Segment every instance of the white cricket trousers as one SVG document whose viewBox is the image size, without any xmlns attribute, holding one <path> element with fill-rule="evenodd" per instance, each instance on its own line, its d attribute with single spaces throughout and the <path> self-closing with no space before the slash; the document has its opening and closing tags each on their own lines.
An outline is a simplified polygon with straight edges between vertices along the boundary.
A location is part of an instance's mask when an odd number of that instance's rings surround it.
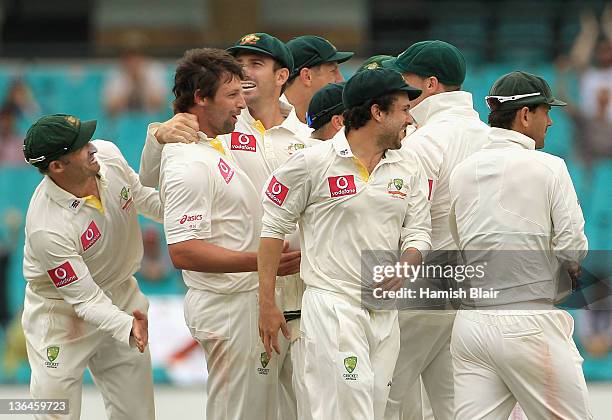
<svg viewBox="0 0 612 420">
<path fill-rule="evenodd" d="M 208 369 L 206 420 L 277 420 L 279 402 L 278 383 L 280 357 L 274 352 L 269 360 L 260 339 L 258 329 L 258 311 L 257 290 L 230 294 L 222 294 L 189 288 L 185 298 L 185 320 L 194 338 L 200 343 L 204 350 Z"/>
<path fill-rule="evenodd" d="M 453 370 L 450 348 L 451 334 L 456 312 L 447 310 L 409 310 L 405 309 L 398 312 L 398 316 L 400 331 L 400 350 L 395 368 L 391 389 L 385 415 L 385 420 L 421 420 L 423 416 L 422 410 L 415 407 L 412 403 L 416 400 L 421 401 L 419 378 L 420 376 L 436 420 L 452 420 L 454 407 Z"/>
<path fill-rule="evenodd" d="M 119 342 L 106 333 L 100 331 L 77 316 L 71 305 L 60 299 L 48 299 L 37 294 L 28 286 L 26 290 L 22 323 L 25 335 L 29 363 L 32 371 L 30 389 L 32 398 L 69 399 L 69 415 L 35 415 L 35 420 L 49 420 L 53 419 L 74 420 L 80 419 L 82 386 L 82 380 L 85 369 L 89 368 L 95 383 L 102 393 L 107 415 L 110 420 L 154 420 L 155 413 L 151 361 L 148 347 L 142 355 L 136 348 Z M 123 283 L 105 292 L 118 308 L 130 314 L 136 309 L 146 313 L 148 309 L 148 301 L 139 289 L 136 281 L 133 277 Z M 84 418 L 89 418 L 86 412 Z"/>
<path fill-rule="evenodd" d="M 460 310 L 456 318 L 452 334 L 451 347 L 454 369 L 455 403 L 455 420 L 506 419 L 518 401 L 529 420 L 588 420 L 593 418 L 590 408 L 587 389 L 582 369 L 582 359 L 572 338 L 574 320 L 567 312 L 560 310 L 502 311 Z"/>
<path fill-rule="evenodd" d="M 302 312 L 302 325 L 304 337 L 304 380 L 307 392 L 307 401 L 312 411 L 312 420 L 343 420 L 347 419 L 362 420 L 379 420 L 383 417 L 399 348 L 399 329 L 397 319 L 397 311 L 370 311 L 350 301 L 345 296 L 310 287 L 304 293 Z"/>
</svg>

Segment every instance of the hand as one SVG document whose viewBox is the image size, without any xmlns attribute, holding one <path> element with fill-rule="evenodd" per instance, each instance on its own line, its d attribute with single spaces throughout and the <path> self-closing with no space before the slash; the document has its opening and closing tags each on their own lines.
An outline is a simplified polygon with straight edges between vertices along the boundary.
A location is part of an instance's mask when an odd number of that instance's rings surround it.
<svg viewBox="0 0 612 420">
<path fill-rule="evenodd" d="M 133 316 L 134 316 L 131 334 L 135 339 L 138 350 L 143 353 L 148 343 L 148 320 L 147 315 L 138 310 L 133 310 Z"/>
<path fill-rule="evenodd" d="M 266 353 L 269 358 L 272 356 L 272 349 L 274 349 L 278 355 L 280 352 L 280 347 L 278 341 L 278 331 L 280 329 L 287 340 L 290 340 L 290 334 L 283 314 L 274 303 L 268 304 L 263 304 L 260 302 L 259 329 L 259 334 L 264 346 Z"/>
<path fill-rule="evenodd" d="M 284 276 L 297 273 L 299 272 L 301 260 L 301 251 L 289 251 L 289 242 L 285 241 L 278 267 L 277 274 L 279 276 Z"/>
<path fill-rule="evenodd" d="M 199 139 L 197 133 L 199 130 L 199 124 L 195 115 L 187 113 L 178 113 L 169 120 L 161 124 L 157 129 L 154 134 L 155 137 L 160 144 L 175 143 L 188 143 L 197 142 Z"/>
<path fill-rule="evenodd" d="M 572 281 L 572 289 L 575 290 L 578 286 L 578 280 L 581 274 L 581 268 L 580 264 L 573 262 L 572 262 L 568 264 L 568 266 L 567 271 Z"/>
</svg>

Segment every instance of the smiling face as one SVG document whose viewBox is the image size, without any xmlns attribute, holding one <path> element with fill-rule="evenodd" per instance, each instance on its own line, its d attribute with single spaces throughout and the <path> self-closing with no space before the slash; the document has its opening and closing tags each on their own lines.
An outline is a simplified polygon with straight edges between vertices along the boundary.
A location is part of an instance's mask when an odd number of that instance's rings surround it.
<svg viewBox="0 0 612 420">
<path fill-rule="evenodd" d="M 227 134 L 233 131 L 237 121 L 237 117 L 246 106 L 245 100 L 242 91 L 241 81 L 238 76 L 232 75 L 231 79 L 225 81 L 220 84 L 213 98 L 205 98 L 202 102 L 202 111 L 203 128 L 208 136 L 214 137 L 220 135 Z"/>
<path fill-rule="evenodd" d="M 311 89 L 315 92 L 319 90 L 325 86 L 330 83 L 339 83 L 345 80 L 344 79 L 341 73 L 337 62 L 330 62 L 326 63 L 323 63 L 317 66 L 310 68 Z"/>
<path fill-rule="evenodd" d="M 411 123 L 412 119 L 409 113 L 410 105 L 410 101 L 406 93 L 398 93 L 391 107 L 387 112 L 383 112 L 382 127 L 382 131 L 377 144 L 383 149 L 401 149 L 401 142 L 405 136 L 407 126 Z"/>
<path fill-rule="evenodd" d="M 55 161 L 51 162 L 49 166 L 49 171 L 52 173 L 61 173 L 63 177 L 73 180 L 81 180 L 96 175 L 100 170 L 100 166 L 95 156 L 97 149 L 90 141 L 82 147 L 72 152 L 62 156 Z"/>
<path fill-rule="evenodd" d="M 266 101 L 279 98 L 281 88 L 286 81 L 288 74 L 288 70 L 280 68 L 272 57 L 266 55 L 248 52 L 239 52 L 236 56 L 237 60 L 243 68 L 245 78 L 242 83 L 243 92 L 246 102 L 250 107 L 262 101 Z"/>
</svg>

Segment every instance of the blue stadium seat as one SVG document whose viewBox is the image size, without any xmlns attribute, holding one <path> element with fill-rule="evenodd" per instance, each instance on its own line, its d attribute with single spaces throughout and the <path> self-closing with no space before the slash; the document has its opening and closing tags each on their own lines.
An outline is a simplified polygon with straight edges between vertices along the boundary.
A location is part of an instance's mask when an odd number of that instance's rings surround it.
<svg viewBox="0 0 612 420">
<path fill-rule="evenodd" d="M 589 208 L 586 219 L 586 229 L 589 240 L 589 248 L 599 250 L 612 250 L 612 159 L 598 164 L 594 169 L 593 174 L 593 188 Z"/>
</svg>

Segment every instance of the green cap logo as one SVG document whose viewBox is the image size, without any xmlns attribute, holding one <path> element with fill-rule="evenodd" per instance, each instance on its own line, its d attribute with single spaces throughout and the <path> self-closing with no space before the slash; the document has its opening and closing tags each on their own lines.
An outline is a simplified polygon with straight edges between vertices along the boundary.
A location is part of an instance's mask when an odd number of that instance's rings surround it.
<svg viewBox="0 0 612 420">
<path fill-rule="evenodd" d="M 266 368 L 270 360 L 266 352 L 262 352 L 260 356 L 260 361 L 263 368 Z"/>
<path fill-rule="evenodd" d="M 357 357 L 355 356 L 350 356 L 344 359 L 344 365 L 348 373 L 352 373 L 355 369 L 357 364 Z"/>
<path fill-rule="evenodd" d="M 59 354 L 60 349 L 59 346 L 49 346 L 47 349 L 47 357 L 49 361 L 50 362 L 54 362 L 57 358 Z"/>
<path fill-rule="evenodd" d="M 240 45 L 251 44 L 256 44 L 260 39 L 260 37 L 254 34 L 249 34 L 244 36 L 243 36 L 239 42 Z"/>
<path fill-rule="evenodd" d="M 393 182 L 394 185 L 398 191 L 402 189 L 403 185 L 403 179 L 394 179 Z"/>
</svg>

